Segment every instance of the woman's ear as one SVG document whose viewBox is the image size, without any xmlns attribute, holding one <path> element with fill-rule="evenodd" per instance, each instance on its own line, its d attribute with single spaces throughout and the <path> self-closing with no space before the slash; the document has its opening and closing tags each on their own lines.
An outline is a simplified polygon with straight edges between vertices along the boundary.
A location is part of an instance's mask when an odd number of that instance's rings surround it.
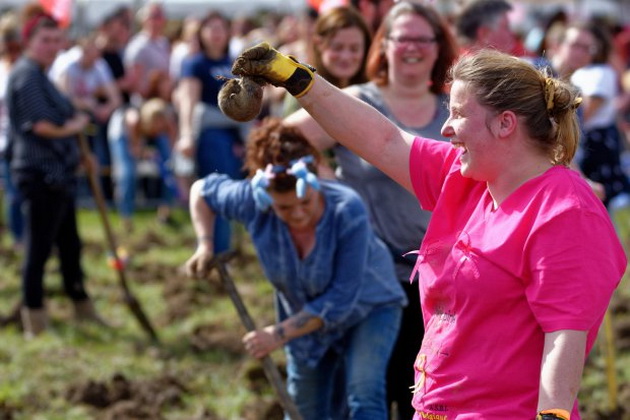
<svg viewBox="0 0 630 420">
<path fill-rule="evenodd" d="M 496 123 L 495 130 L 494 134 L 499 137 L 507 137 L 513 134 L 517 127 L 518 122 L 518 118 L 514 112 L 509 110 L 507 110 L 500 113 L 496 116 Z"/>
</svg>

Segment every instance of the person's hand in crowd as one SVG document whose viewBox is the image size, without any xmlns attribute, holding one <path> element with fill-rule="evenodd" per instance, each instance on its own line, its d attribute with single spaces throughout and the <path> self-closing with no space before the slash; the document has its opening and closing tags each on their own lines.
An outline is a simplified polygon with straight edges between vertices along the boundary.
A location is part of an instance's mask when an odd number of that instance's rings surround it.
<svg viewBox="0 0 630 420">
<path fill-rule="evenodd" d="M 246 350 L 253 358 L 261 359 L 282 346 L 284 342 L 278 335 L 275 330 L 276 326 L 273 324 L 262 329 L 249 332 L 243 337 L 243 342 Z"/>
<path fill-rule="evenodd" d="M 89 125 L 91 120 L 90 116 L 84 112 L 79 112 L 71 119 L 66 123 L 68 128 L 73 134 L 77 134 L 85 132 Z"/>
<path fill-rule="evenodd" d="M 194 138 L 190 135 L 181 135 L 175 144 L 175 149 L 182 155 L 189 158 L 193 158 L 195 151 L 195 143 Z"/>
<path fill-rule="evenodd" d="M 211 268 L 211 263 L 214 256 L 213 248 L 213 244 L 211 240 L 201 239 L 195 253 L 185 262 L 185 270 L 187 275 L 192 278 L 202 278 L 208 275 Z"/>
</svg>

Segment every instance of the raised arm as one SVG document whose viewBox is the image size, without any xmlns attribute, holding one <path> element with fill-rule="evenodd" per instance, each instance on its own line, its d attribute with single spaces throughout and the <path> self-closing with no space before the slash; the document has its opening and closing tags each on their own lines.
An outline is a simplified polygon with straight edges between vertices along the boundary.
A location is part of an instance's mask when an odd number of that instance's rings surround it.
<svg viewBox="0 0 630 420">
<path fill-rule="evenodd" d="M 299 129 L 302 134 L 317 150 L 322 151 L 332 148 L 335 145 L 336 141 L 326 132 L 323 129 L 306 110 L 302 108 L 289 115 L 283 120 L 286 125 L 293 126 Z"/>
<path fill-rule="evenodd" d="M 273 49 L 265 42 L 245 51 L 235 62 L 232 70 L 234 74 L 248 76 L 261 76 L 272 84 L 284 87 L 297 98 L 302 106 L 331 137 L 380 169 L 408 190 L 412 190 L 409 174 L 409 156 L 413 135 L 402 131 L 371 106 L 332 85 L 320 77 L 313 74 L 309 67 L 299 63 Z"/>
<path fill-rule="evenodd" d="M 413 191 L 409 174 L 409 157 L 411 146 L 414 136 L 401 130 L 375 109 L 354 96 L 342 91 L 318 76 L 312 87 L 305 95 L 298 99 L 304 108 L 330 136 L 381 170 L 409 191 Z"/>
</svg>

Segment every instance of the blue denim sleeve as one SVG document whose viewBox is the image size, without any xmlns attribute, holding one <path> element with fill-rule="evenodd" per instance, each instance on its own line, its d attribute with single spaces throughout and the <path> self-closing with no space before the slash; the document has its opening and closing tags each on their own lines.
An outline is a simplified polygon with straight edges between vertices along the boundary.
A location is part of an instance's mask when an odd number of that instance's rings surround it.
<svg viewBox="0 0 630 420">
<path fill-rule="evenodd" d="M 215 174 L 208 175 L 204 180 L 201 195 L 207 204 L 216 214 L 224 217 L 230 220 L 235 220 L 245 224 L 252 220 L 256 215 L 257 210 L 254 201 L 250 184 L 248 180 L 234 180 L 224 174 Z"/>
<path fill-rule="evenodd" d="M 324 321 L 324 331 L 334 328 L 340 324 L 354 312 L 365 280 L 368 264 L 367 259 L 370 239 L 374 239 L 370 229 L 369 222 L 365 208 L 358 199 L 345 203 L 343 209 L 337 209 L 334 232 L 338 232 L 337 236 L 328 240 L 336 242 L 336 251 L 330 260 L 332 266 L 332 279 L 326 291 L 305 305 L 304 311 L 319 317 Z"/>
</svg>

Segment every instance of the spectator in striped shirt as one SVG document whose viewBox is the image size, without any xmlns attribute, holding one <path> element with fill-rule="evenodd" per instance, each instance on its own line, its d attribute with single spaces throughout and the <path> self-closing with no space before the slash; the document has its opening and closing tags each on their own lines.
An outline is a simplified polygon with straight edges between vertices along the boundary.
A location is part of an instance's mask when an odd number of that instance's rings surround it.
<svg viewBox="0 0 630 420">
<path fill-rule="evenodd" d="M 43 280 L 45 264 L 55 245 L 58 251 L 65 292 L 72 300 L 77 318 L 101 322 L 84 287 L 84 275 L 81 265 L 81 241 L 77 230 L 75 195 L 75 173 L 81 157 L 76 136 L 84 130 L 89 120 L 87 114 L 75 112 L 71 102 L 57 90 L 47 76 L 46 71 L 55 58 L 62 44 L 63 33 L 54 19 L 46 14 L 41 13 L 31 17 L 24 25 L 22 32 L 25 48 L 24 54 L 16 63 L 9 77 L 6 97 L 12 135 L 12 147 L 11 172 L 17 188 L 23 198 L 23 211 L 25 220 L 24 239 L 25 250 L 22 274 L 22 293 L 23 305 L 21 313 L 25 338 L 31 338 L 43 332 L 47 326 Z"/>
</svg>

